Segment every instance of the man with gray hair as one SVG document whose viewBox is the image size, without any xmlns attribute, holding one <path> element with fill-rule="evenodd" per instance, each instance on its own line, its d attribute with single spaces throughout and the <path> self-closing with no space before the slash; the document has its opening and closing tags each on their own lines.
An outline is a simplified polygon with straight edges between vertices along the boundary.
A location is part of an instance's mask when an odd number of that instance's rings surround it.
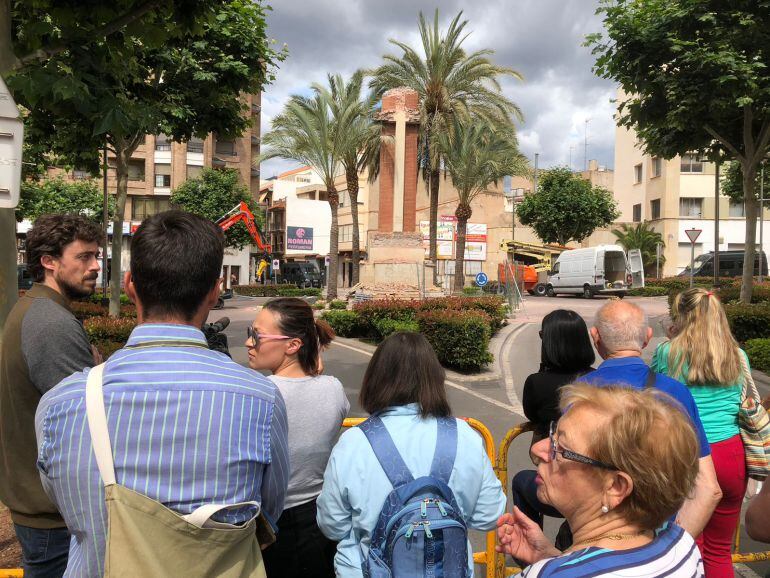
<svg viewBox="0 0 770 578">
<path fill-rule="evenodd" d="M 625 384 L 638 389 L 653 387 L 665 392 L 679 402 L 692 421 L 700 446 L 699 472 L 693 494 L 681 508 L 676 521 L 694 537 L 699 536 L 710 518 L 722 495 L 715 473 L 709 445 L 692 395 L 684 384 L 667 376 L 653 372 L 640 357 L 653 336 L 653 330 L 649 325 L 645 313 L 637 306 L 629 302 L 614 300 L 607 303 L 598 311 L 594 325 L 589 331 L 595 346 L 604 361 L 596 370 L 581 377 L 577 380 L 595 385 Z"/>
</svg>

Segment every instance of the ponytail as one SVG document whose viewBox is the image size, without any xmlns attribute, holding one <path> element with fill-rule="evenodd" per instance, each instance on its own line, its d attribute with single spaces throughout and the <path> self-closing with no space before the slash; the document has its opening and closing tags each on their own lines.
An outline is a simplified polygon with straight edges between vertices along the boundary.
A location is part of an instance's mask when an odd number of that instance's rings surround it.
<svg viewBox="0 0 770 578">
<path fill-rule="evenodd" d="M 319 318 L 315 320 L 315 324 L 319 345 L 323 348 L 329 345 L 336 335 L 332 328 L 325 320 Z"/>
</svg>

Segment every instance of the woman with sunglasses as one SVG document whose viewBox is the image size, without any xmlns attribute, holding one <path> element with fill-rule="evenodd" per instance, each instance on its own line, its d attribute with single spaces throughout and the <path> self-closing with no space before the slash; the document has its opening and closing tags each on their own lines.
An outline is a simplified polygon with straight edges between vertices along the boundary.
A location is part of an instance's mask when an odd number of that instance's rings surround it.
<svg viewBox="0 0 770 578">
<path fill-rule="evenodd" d="M 573 385 L 563 389 L 561 402 L 562 418 L 550 427 L 549 435 L 531 448 L 537 468 L 538 499 L 563 513 L 573 531 L 573 545 L 562 553 L 549 543 L 539 526 L 516 508 L 498 520 L 499 550 L 531 565 L 522 572 L 522 577 L 553 576 L 582 577 L 637 576 L 704 577 L 703 562 L 691 536 L 680 527 L 670 522 L 692 490 L 698 471 L 699 447 L 693 427 L 672 398 L 654 388 L 641 390 L 620 386 Z"/>
<path fill-rule="evenodd" d="M 277 298 L 266 303 L 247 332 L 248 363 L 252 369 L 269 371 L 285 401 L 289 425 L 289 450 L 291 471 L 283 513 L 277 522 L 279 531 L 277 542 L 263 552 L 267 575 L 272 578 L 314 577 L 312 578 L 334 577 L 333 561 L 336 545 L 321 534 L 316 522 L 316 500 L 321 491 L 324 471 L 342 422 L 350 407 L 341 382 L 332 376 L 322 375 L 321 351 L 334 337 L 333 331 L 324 321 L 315 319 L 310 304 L 298 298 Z"/>
</svg>

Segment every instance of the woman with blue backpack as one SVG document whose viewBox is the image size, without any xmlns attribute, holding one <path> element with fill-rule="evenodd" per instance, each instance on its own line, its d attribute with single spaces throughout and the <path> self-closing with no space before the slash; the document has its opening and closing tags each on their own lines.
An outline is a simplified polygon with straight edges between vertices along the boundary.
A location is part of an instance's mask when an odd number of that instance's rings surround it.
<svg viewBox="0 0 770 578">
<path fill-rule="evenodd" d="M 505 511 L 506 496 L 487 456 L 481 438 L 463 421 L 452 417 L 444 386 L 445 374 L 431 346 L 421 334 L 398 331 L 379 345 L 366 369 L 360 394 L 360 405 L 372 415 L 364 423 L 345 432 L 334 447 L 324 475 L 323 489 L 317 501 L 319 527 L 328 538 L 339 542 L 335 559 L 335 571 L 338 578 L 380 577 L 385 576 L 399 578 L 431 576 L 438 578 L 466 578 L 473 575 L 472 551 L 468 539 L 469 529 L 488 531 L 495 528 L 498 518 Z"/>
</svg>

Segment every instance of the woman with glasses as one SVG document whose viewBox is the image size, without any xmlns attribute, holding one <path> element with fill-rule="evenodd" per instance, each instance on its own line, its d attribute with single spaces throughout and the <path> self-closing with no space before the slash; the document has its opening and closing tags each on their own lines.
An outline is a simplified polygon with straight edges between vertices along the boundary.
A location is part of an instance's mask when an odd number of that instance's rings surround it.
<svg viewBox="0 0 770 578">
<path fill-rule="evenodd" d="M 695 401 L 711 450 L 711 454 L 722 496 L 711 517 L 697 540 L 709 578 L 733 577 L 734 573 L 732 562 L 732 539 L 739 521 L 741 508 L 747 485 L 744 449 L 738 423 L 738 415 L 743 385 L 742 366 L 749 368 L 748 359 L 735 340 L 720 301 L 715 294 L 702 288 L 693 288 L 680 293 L 675 297 L 671 309 L 672 325 L 669 334 L 670 340 L 660 344 L 655 352 L 651 366 L 656 371 L 674 378 L 687 385 Z"/>
<path fill-rule="evenodd" d="M 563 553 L 551 545 L 537 524 L 516 508 L 498 521 L 499 550 L 531 565 L 521 573 L 522 577 L 552 576 L 585 577 L 633 576 L 704 577 L 703 564 L 694 540 L 683 529 L 670 521 L 692 490 L 698 471 L 699 445 L 691 424 L 672 398 L 653 388 L 641 390 L 619 386 L 596 387 L 588 385 L 573 385 L 563 389 L 561 404 L 563 416 L 551 426 L 549 435 L 531 448 L 537 468 L 538 499 L 563 513 L 572 529 L 574 540 L 570 548 Z"/>
<path fill-rule="evenodd" d="M 525 416 L 534 425 L 533 443 L 546 437 L 550 423 L 560 417 L 559 402 L 561 388 L 592 370 L 595 356 L 585 321 L 575 311 L 558 309 L 543 317 L 540 333 L 541 341 L 541 362 L 539 371 L 527 377 L 524 384 L 522 404 Z M 532 470 L 522 470 L 515 475 L 512 482 L 512 495 L 514 503 L 525 515 L 534 520 L 542 527 L 544 515 L 562 517 L 554 508 L 544 505 L 537 499 L 536 472 Z M 568 542 L 568 527 L 562 540 Z"/>
<path fill-rule="evenodd" d="M 286 403 L 289 428 L 289 448 L 291 472 L 283 512 L 277 523 L 279 531 L 277 542 L 263 552 L 267 575 L 272 578 L 334 577 L 333 560 L 336 545 L 321 534 L 316 522 L 316 500 L 321 491 L 324 471 L 335 439 L 350 407 L 342 385 L 336 378 L 322 374 L 321 352 L 333 339 L 334 333 L 324 321 L 316 320 L 309 303 L 297 298 L 278 298 L 267 302 L 247 331 L 248 364 L 252 369 L 269 371 Z"/>
</svg>

